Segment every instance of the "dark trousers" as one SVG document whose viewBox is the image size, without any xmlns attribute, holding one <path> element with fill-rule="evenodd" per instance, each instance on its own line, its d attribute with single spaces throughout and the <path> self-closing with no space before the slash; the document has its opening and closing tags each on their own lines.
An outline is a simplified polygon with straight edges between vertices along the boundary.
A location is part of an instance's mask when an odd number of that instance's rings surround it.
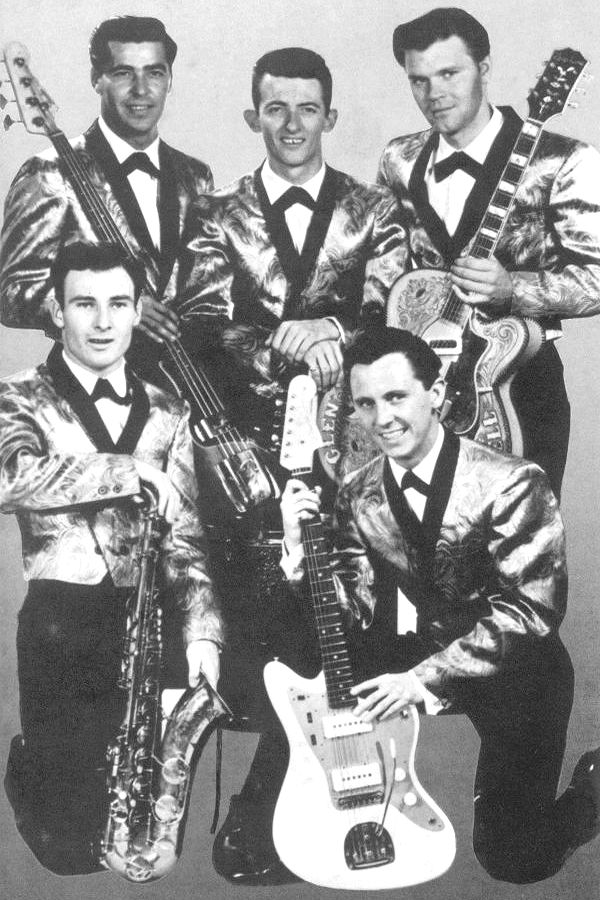
<svg viewBox="0 0 600 900">
<path fill-rule="evenodd" d="M 548 476 L 553 491 L 559 499 L 567 456 L 570 426 L 570 407 L 565 388 L 562 363 L 554 342 L 548 342 L 526 366 L 517 373 L 511 387 L 511 396 L 521 424 L 524 443 L 524 457 L 538 463 Z"/>
<path fill-rule="evenodd" d="M 19 616 L 17 643 L 22 735 L 12 741 L 5 785 L 22 836 L 43 865 L 58 874 L 81 874 L 98 870 L 97 841 L 105 826 L 107 811 L 105 764 L 107 745 L 115 740 L 124 712 L 125 693 L 117 685 L 121 667 L 128 590 L 116 589 L 107 578 L 99 585 L 85 586 L 53 581 L 32 582 Z"/>
</svg>

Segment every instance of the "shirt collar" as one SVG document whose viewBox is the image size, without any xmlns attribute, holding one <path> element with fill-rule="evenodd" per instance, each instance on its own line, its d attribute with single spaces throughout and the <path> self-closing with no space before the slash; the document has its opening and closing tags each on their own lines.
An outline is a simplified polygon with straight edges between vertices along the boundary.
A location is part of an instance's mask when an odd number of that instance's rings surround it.
<svg viewBox="0 0 600 900">
<path fill-rule="evenodd" d="M 427 484 L 431 484 L 433 474 L 442 446 L 444 439 L 444 430 L 442 426 L 438 424 L 438 429 L 435 441 L 432 447 L 428 453 L 412 470 L 414 474 Z M 407 469 L 389 457 L 389 462 L 391 470 L 398 484 L 401 484 L 402 478 Z"/>
<path fill-rule="evenodd" d="M 110 146 L 119 163 L 123 163 L 131 154 L 138 151 L 133 147 L 118 135 L 109 127 L 100 115 L 98 121 L 99 127 Z M 143 152 L 147 154 L 151 162 L 158 168 L 160 168 L 159 157 L 159 149 L 160 139 L 158 136 Z"/>
<path fill-rule="evenodd" d="M 307 181 L 300 185 L 294 185 L 274 172 L 270 166 L 268 160 L 265 160 L 261 170 L 261 175 L 264 187 L 271 205 L 275 203 L 288 189 L 294 186 L 300 187 L 308 192 L 316 203 L 326 172 L 326 165 L 323 163 L 319 171 Z"/>
<path fill-rule="evenodd" d="M 475 160 L 480 163 L 484 162 L 493 143 L 503 125 L 503 116 L 497 107 L 493 107 L 491 117 L 484 127 L 474 139 L 466 146 L 460 149 L 465 153 Z M 435 163 L 439 162 L 454 153 L 457 150 L 449 144 L 440 133 L 438 147 L 435 156 Z"/>
<path fill-rule="evenodd" d="M 62 354 L 64 362 L 88 394 L 91 395 L 97 383 L 99 376 L 89 370 L 68 356 L 63 349 Z M 127 393 L 127 381 L 125 369 L 125 362 L 123 359 L 120 366 L 115 370 L 105 377 L 110 383 L 117 394 L 121 397 L 125 397 Z"/>
</svg>

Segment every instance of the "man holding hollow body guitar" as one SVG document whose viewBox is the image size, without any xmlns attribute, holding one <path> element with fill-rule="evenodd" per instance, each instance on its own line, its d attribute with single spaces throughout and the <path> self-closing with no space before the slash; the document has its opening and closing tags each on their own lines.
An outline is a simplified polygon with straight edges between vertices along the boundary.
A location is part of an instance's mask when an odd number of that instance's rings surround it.
<svg viewBox="0 0 600 900">
<path fill-rule="evenodd" d="M 574 849 L 600 833 L 600 751 L 585 754 L 578 764 L 569 788 L 555 800 L 573 694 L 573 670 L 557 631 L 565 611 L 567 584 L 563 527 L 556 501 L 539 466 L 455 435 L 438 424 L 444 392 L 438 357 L 424 341 L 407 331 L 376 326 L 361 333 L 344 357 L 357 416 L 382 453 L 346 478 L 336 500 L 333 539 L 336 551 L 338 595 L 347 621 L 354 671 L 362 680 L 350 690 L 358 697 L 354 713 L 366 721 L 398 714 L 406 705 L 424 703 L 427 713 L 464 712 L 469 716 L 481 739 L 474 798 L 474 848 L 480 862 L 494 878 L 517 883 L 535 882 L 554 874 Z M 301 524 L 319 512 L 320 496 L 298 479 L 290 479 L 281 500 L 286 542 L 282 563 L 290 579 L 300 585 L 305 576 Z"/>
<path fill-rule="evenodd" d="M 139 328 L 158 340 L 178 335 L 178 322 L 169 308 L 175 294 L 176 256 L 183 221 L 190 202 L 213 185 L 210 169 L 202 162 L 173 149 L 158 138 L 158 126 L 172 81 L 172 66 L 178 48 L 158 19 L 123 15 L 105 21 L 96 28 L 90 41 L 91 77 L 93 87 L 100 97 L 100 116 L 85 134 L 73 142 L 76 160 L 106 206 L 132 255 L 143 263 L 146 277 L 142 298 L 143 314 Z M 58 334 L 50 316 L 53 294 L 49 266 L 61 245 L 80 239 L 96 242 L 100 240 L 55 151 L 49 151 L 29 159 L 16 175 L 6 200 L 0 260 L 0 319 L 5 326 L 20 328 L 43 328 L 54 338 Z M 148 376 L 155 375 L 157 353 L 143 354 L 140 348 L 131 361 Z"/>
<path fill-rule="evenodd" d="M 510 391 L 524 437 L 523 455 L 538 462 L 546 471 L 555 494 L 559 496 L 567 452 L 569 428 L 569 406 L 564 386 L 561 362 L 553 341 L 561 335 L 559 317 L 588 316 L 600 311 L 600 158 L 594 148 L 555 133 L 543 133 L 515 196 L 514 205 L 494 256 L 486 260 L 469 255 L 467 248 L 490 201 L 522 123 L 510 108 L 493 108 L 486 97 L 491 65 L 488 34 L 480 23 L 460 8 L 436 9 L 394 30 L 394 55 L 406 71 L 417 104 L 432 126 L 430 130 L 393 139 L 383 152 L 378 179 L 394 190 L 409 218 L 413 256 L 416 268 L 451 268 L 453 288 L 460 299 L 494 316 L 513 314 L 537 318 L 545 328 L 546 344 L 517 374 Z"/>
</svg>

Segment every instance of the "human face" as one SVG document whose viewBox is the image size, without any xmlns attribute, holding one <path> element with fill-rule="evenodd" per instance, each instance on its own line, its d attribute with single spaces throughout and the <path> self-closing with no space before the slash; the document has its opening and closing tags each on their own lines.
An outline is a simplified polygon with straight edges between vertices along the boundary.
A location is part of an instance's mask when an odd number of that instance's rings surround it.
<svg viewBox="0 0 600 900">
<path fill-rule="evenodd" d="M 55 300 L 52 315 L 55 324 L 62 330 L 64 350 L 69 357 L 99 377 L 104 377 L 118 368 L 131 342 L 133 327 L 140 322 L 139 304 L 134 300 L 134 286 L 131 278 L 123 268 L 117 268 L 99 272 L 88 270 L 67 272 L 64 285 L 64 305 L 62 309 Z"/>
<path fill-rule="evenodd" d="M 405 53 L 405 68 L 414 97 L 421 111 L 434 129 L 441 133 L 451 146 L 458 148 L 464 147 L 480 133 L 492 114 L 487 99 L 487 84 L 489 79 L 490 63 L 489 56 L 479 63 L 475 62 L 462 38 L 454 35 L 445 40 L 437 41 L 423 51 L 410 50 Z"/>
<path fill-rule="evenodd" d="M 428 390 L 415 375 L 412 366 L 403 353 L 390 353 L 370 364 L 355 364 L 350 371 L 350 387 L 358 420 L 371 435 L 382 452 L 406 468 L 412 469 L 427 455 L 435 442 L 439 420 L 438 412 L 444 399 L 444 386 L 441 379 L 437 379 Z"/>
<path fill-rule="evenodd" d="M 318 172 L 323 163 L 321 139 L 322 133 L 331 131 L 337 119 L 337 111 L 332 109 L 326 114 L 321 84 L 316 78 L 290 78 L 265 74 L 260 83 L 260 99 L 259 110 L 246 110 L 244 114 L 247 123 L 253 131 L 262 133 L 270 166 L 276 174 L 294 184 L 302 184 Z"/>
<path fill-rule="evenodd" d="M 113 60 L 105 72 L 98 76 L 93 71 L 92 78 L 95 90 L 101 97 L 101 113 L 108 126 L 118 135 L 137 149 L 142 150 L 149 146 L 157 137 L 157 124 L 162 114 L 167 96 L 171 86 L 171 75 L 163 44 L 159 42 L 122 42 L 110 41 L 109 46 Z"/>
</svg>

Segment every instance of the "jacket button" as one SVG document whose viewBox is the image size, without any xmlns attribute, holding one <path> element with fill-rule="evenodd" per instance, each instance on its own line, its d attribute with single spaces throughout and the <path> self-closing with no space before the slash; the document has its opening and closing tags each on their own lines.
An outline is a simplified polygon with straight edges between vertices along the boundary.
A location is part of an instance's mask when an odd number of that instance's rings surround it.
<svg viewBox="0 0 600 900">
<path fill-rule="evenodd" d="M 114 493 L 120 493 L 122 489 L 120 485 L 119 484 L 115 484 L 113 488 Z"/>
<path fill-rule="evenodd" d="M 108 491 L 108 487 L 104 485 L 103 485 L 98 488 L 98 494 L 101 495 L 105 495 Z"/>
<path fill-rule="evenodd" d="M 99 546 L 95 546 L 94 551 L 96 554 L 101 555 L 102 555 L 102 551 L 100 547 Z"/>
</svg>

